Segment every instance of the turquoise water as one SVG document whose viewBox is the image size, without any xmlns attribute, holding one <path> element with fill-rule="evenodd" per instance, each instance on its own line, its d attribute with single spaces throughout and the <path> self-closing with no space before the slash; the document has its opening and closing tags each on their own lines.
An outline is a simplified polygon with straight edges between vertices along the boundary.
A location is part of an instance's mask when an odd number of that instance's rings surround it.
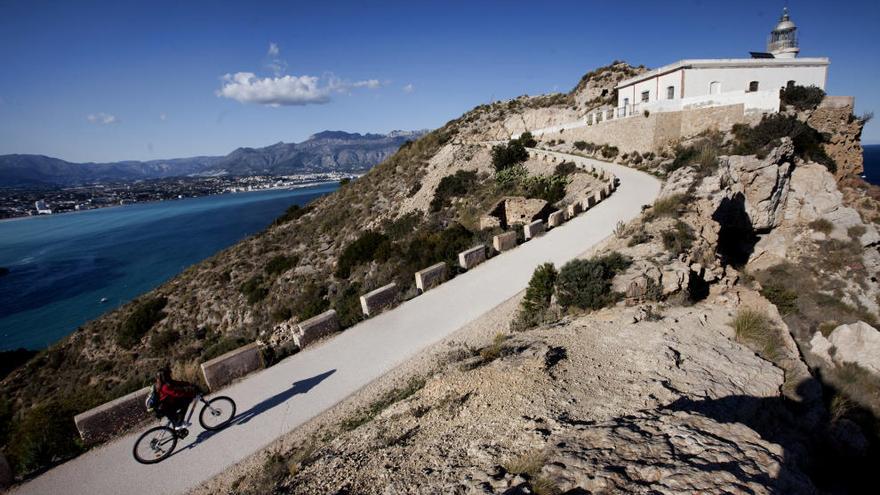
<svg viewBox="0 0 880 495">
<path fill-rule="evenodd" d="M 197 262 L 264 228 L 292 204 L 304 204 L 339 187 L 334 183 L 293 190 L 266 191 L 223 195 L 144 204 L 0 222 L 0 265 L 9 269 L 9 274 L 0 277 L 0 351 L 22 347 L 34 349 L 44 348 L 69 334 L 79 326 L 155 287 Z"/>
<path fill-rule="evenodd" d="M 864 168 L 865 172 L 865 179 L 869 182 L 875 185 L 880 185 L 880 145 L 867 145 L 863 147 Z"/>
</svg>

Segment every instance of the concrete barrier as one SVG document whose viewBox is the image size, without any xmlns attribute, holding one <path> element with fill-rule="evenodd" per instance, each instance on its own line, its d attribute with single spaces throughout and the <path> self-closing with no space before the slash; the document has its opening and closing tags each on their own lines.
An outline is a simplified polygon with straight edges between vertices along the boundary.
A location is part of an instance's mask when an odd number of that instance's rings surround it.
<svg viewBox="0 0 880 495">
<path fill-rule="evenodd" d="M 150 392 L 151 387 L 146 387 L 116 399 L 74 416 L 74 422 L 83 441 L 87 444 L 93 444 L 110 438 L 119 433 L 140 423 L 150 417 L 145 405 L 146 399 Z"/>
<path fill-rule="evenodd" d="M 458 256 L 460 266 L 465 269 L 470 269 L 485 261 L 486 259 L 486 250 L 484 245 L 480 245 L 460 253 Z"/>
<path fill-rule="evenodd" d="M 565 220 L 564 216 L 564 212 L 560 210 L 550 214 L 548 218 L 548 227 L 553 228 L 561 225 Z"/>
<path fill-rule="evenodd" d="M 576 202 L 567 206 L 566 213 L 569 219 L 573 218 L 582 212 L 582 206 L 580 202 Z"/>
<path fill-rule="evenodd" d="M 436 264 L 415 273 L 415 279 L 416 287 L 423 292 L 432 288 L 444 282 L 447 275 L 447 267 L 445 262 L 441 262 Z"/>
<path fill-rule="evenodd" d="M 339 320 L 336 311 L 332 309 L 299 323 L 297 331 L 293 338 L 298 347 L 303 348 L 314 341 L 339 330 Z"/>
<path fill-rule="evenodd" d="M 594 195 L 595 201 L 597 203 L 601 202 L 605 197 L 604 193 L 604 189 L 601 189 L 596 191 Z"/>
<path fill-rule="evenodd" d="M 230 383 L 236 379 L 265 367 L 260 345 L 255 342 L 233 350 L 201 364 L 201 370 L 205 381 L 211 391 L 215 391 Z"/>
<path fill-rule="evenodd" d="M 541 220 L 536 220 L 524 226 L 524 231 L 525 239 L 528 240 L 536 237 L 541 234 L 545 231 L 545 223 Z"/>
<path fill-rule="evenodd" d="M 391 283 L 361 296 L 360 299 L 361 307 L 364 315 L 369 316 L 373 315 L 396 302 L 397 294 L 397 288 L 396 283 Z"/>
<path fill-rule="evenodd" d="M 512 231 L 499 234 L 493 237 L 493 247 L 498 253 L 503 252 L 515 248 L 517 244 L 517 239 L 516 232 Z"/>
</svg>

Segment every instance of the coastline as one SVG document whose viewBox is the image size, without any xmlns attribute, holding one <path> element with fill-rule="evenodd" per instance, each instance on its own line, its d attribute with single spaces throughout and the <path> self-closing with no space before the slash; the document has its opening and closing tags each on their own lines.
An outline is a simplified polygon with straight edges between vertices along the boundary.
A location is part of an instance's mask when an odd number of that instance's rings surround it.
<svg viewBox="0 0 880 495">
<path fill-rule="evenodd" d="M 68 211 L 43 215 L 36 215 L 20 216 L 0 219 L 0 223 L 40 218 L 47 218 L 92 212 L 100 210 L 106 210 L 141 205 L 146 205 L 176 201 L 184 201 L 188 200 L 251 193 L 287 190 L 293 190 L 329 184 L 337 184 L 341 182 L 337 180 L 331 181 L 318 181 L 306 182 L 290 186 L 278 187 L 271 187 L 250 191 L 226 191 L 215 194 L 209 194 L 202 196 L 193 196 L 181 198 L 172 198 L 165 200 L 155 200 L 132 203 L 122 205 L 116 204 L 104 206 L 83 210 Z"/>
</svg>

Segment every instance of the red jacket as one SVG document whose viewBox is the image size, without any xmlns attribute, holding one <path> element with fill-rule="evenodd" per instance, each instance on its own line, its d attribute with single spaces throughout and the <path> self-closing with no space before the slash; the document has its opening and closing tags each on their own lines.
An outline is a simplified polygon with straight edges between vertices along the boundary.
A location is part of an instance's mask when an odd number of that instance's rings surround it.
<svg viewBox="0 0 880 495">
<path fill-rule="evenodd" d="M 160 402 L 184 400 L 183 399 L 189 400 L 196 396 L 195 387 L 189 383 L 183 382 L 173 381 L 169 383 L 163 383 L 158 390 L 158 397 Z"/>
</svg>

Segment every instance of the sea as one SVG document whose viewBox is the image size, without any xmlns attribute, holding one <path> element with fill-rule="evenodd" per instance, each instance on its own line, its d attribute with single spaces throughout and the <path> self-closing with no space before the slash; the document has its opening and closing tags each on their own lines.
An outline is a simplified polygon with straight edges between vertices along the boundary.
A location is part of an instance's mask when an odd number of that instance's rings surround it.
<svg viewBox="0 0 880 495">
<path fill-rule="evenodd" d="M 880 185 L 880 144 L 874 145 L 867 145 L 863 147 L 864 169 L 864 173 L 866 181 L 875 185 Z"/>
<path fill-rule="evenodd" d="M 71 213 L 8 220 L 0 222 L 0 267 L 9 268 L 9 274 L 0 277 L 0 350 L 45 348 L 73 332 L 79 326 L 162 284 L 185 269 L 246 237 L 261 231 L 293 204 L 303 205 L 338 188 L 338 183 L 328 183 L 287 190 L 273 190 L 219 195 L 123 206 Z"/>
</svg>

